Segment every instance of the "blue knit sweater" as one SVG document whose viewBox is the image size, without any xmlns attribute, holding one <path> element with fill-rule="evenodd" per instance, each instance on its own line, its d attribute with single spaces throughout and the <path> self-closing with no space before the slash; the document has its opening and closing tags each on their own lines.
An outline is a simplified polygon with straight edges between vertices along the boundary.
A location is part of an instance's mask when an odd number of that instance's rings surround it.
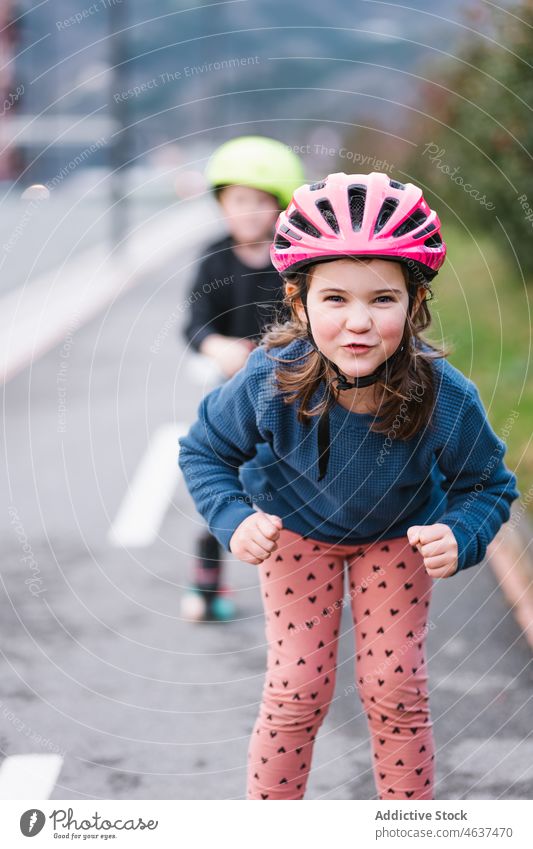
<svg viewBox="0 0 533 849">
<path fill-rule="evenodd" d="M 297 420 L 297 405 L 284 403 L 274 383 L 276 364 L 261 346 L 253 351 L 246 364 L 234 377 L 207 395 L 199 406 L 198 419 L 180 441 L 179 463 L 190 493 L 213 534 L 227 550 L 234 531 L 257 508 L 282 518 L 284 527 L 318 541 L 356 545 L 405 535 L 410 526 L 441 522 L 450 526 L 458 542 L 458 571 L 473 566 L 483 560 L 487 546 L 510 515 L 510 505 L 519 495 L 515 477 L 502 461 L 507 447 L 491 428 L 476 386 L 444 358 L 433 361 L 436 378 L 436 402 L 431 421 L 408 441 L 370 431 L 374 415 L 353 413 L 335 403 L 330 412 L 330 456 L 327 475 L 318 483 L 316 416 L 308 427 Z M 307 340 L 296 340 L 284 347 L 268 352 L 283 358 L 296 358 L 309 348 Z"/>
</svg>

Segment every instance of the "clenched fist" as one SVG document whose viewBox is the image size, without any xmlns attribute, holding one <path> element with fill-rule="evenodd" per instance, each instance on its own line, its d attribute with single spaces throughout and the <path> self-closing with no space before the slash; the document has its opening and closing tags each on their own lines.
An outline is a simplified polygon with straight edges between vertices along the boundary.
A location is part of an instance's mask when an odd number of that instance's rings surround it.
<svg viewBox="0 0 533 849">
<path fill-rule="evenodd" d="M 256 506 L 256 513 L 250 516 L 239 525 L 230 540 L 230 550 L 239 560 L 256 565 L 261 563 L 269 557 L 271 553 L 277 549 L 276 541 L 279 536 L 282 525 L 282 521 L 280 517 L 262 512 Z"/>
<path fill-rule="evenodd" d="M 458 561 L 458 546 L 457 541 L 450 527 L 444 524 L 438 523 L 430 525 L 410 527 L 407 531 L 408 540 L 412 546 L 416 546 L 423 557 L 426 570 L 429 575 L 434 578 L 446 578 L 452 576 L 457 571 Z"/>
</svg>

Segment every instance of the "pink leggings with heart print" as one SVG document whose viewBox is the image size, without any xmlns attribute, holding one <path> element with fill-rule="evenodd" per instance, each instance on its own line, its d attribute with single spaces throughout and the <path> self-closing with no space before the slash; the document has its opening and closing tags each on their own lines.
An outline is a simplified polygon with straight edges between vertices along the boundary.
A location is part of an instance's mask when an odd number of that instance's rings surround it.
<svg viewBox="0 0 533 849">
<path fill-rule="evenodd" d="M 428 630 L 428 614 L 433 581 L 424 568 L 422 556 L 404 537 L 357 546 L 321 543 L 283 528 L 276 551 L 258 567 L 265 613 L 268 656 L 262 702 L 249 745 L 247 795 L 250 800 L 303 799 L 310 769 L 314 740 L 331 703 L 335 682 L 337 648 L 342 608 L 350 603 L 355 627 L 356 652 L 355 681 L 371 734 L 374 778 L 379 799 L 433 799 L 435 754 L 429 703 L 425 642 Z M 344 566 L 346 561 L 349 589 L 344 593 Z"/>
</svg>

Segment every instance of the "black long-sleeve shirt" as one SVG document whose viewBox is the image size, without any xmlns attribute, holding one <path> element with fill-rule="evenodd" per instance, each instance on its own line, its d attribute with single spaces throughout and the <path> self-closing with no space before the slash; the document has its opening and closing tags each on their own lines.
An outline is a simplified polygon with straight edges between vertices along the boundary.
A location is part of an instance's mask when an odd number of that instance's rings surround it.
<svg viewBox="0 0 533 849">
<path fill-rule="evenodd" d="M 242 262 L 233 250 L 234 241 L 228 236 L 207 247 L 188 295 L 188 318 L 184 331 L 187 341 L 195 350 L 199 349 L 204 338 L 214 333 L 233 337 L 255 339 L 259 337 L 267 324 L 271 322 L 277 313 L 287 319 L 286 307 L 282 307 L 283 290 L 280 276 L 270 263 L 262 268 L 253 268 Z"/>
</svg>

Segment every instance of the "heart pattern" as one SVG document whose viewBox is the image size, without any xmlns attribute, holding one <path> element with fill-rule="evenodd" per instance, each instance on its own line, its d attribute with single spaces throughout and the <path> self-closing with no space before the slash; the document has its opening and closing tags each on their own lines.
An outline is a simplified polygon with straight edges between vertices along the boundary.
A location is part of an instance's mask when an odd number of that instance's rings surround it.
<svg viewBox="0 0 533 849">
<path fill-rule="evenodd" d="M 304 799 L 314 743 L 335 692 L 337 642 L 351 639 L 348 623 L 341 615 L 344 600 L 350 605 L 357 651 L 355 660 L 359 707 L 371 735 L 373 772 L 379 799 L 433 799 L 435 749 L 430 718 L 425 647 L 429 603 L 433 582 L 426 573 L 420 553 L 401 538 L 388 540 L 385 544 L 351 548 L 321 543 L 282 531 L 277 542 L 279 551 L 266 560 L 267 568 L 259 570 L 266 626 L 268 672 L 259 713 L 250 741 L 247 797 L 251 799 Z M 350 596 L 343 597 L 344 569 L 347 565 Z M 372 558 L 366 556 L 368 547 L 372 546 Z"/>
</svg>

